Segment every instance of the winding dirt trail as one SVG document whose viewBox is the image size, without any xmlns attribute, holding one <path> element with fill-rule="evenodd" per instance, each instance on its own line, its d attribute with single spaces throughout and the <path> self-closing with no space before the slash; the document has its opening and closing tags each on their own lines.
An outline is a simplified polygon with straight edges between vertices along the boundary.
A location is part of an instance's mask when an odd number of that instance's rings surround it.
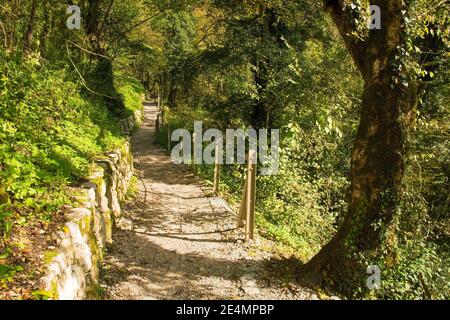
<svg viewBox="0 0 450 320">
<path fill-rule="evenodd" d="M 274 273 L 277 267 L 266 268 L 272 256 L 270 250 L 272 245 L 269 241 L 259 238 L 252 244 L 242 243 L 243 234 L 234 228 L 235 217 L 228 205 L 221 198 L 205 196 L 207 188 L 198 181 L 186 167 L 172 164 L 166 152 L 155 144 L 155 122 L 157 110 L 155 104 L 145 104 L 145 120 L 143 125 L 133 137 L 132 142 L 136 173 L 139 178 L 137 197 L 130 203 L 126 204 L 114 234 L 114 243 L 109 249 L 103 266 L 102 283 L 106 299 L 303 299 L 318 299 L 314 293 L 293 283 L 282 283 Z"/>
</svg>

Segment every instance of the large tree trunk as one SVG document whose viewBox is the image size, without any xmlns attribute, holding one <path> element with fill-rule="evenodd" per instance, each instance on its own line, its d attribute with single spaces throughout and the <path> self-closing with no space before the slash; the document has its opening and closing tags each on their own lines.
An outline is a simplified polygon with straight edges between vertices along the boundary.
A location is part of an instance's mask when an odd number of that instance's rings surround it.
<svg viewBox="0 0 450 320">
<path fill-rule="evenodd" d="M 88 0 L 88 11 L 86 19 L 86 35 L 94 52 L 104 54 L 104 52 L 101 47 L 99 39 L 98 34 L 100 27 L 100 19 L 101 13 L 100 0 Z"/>
<path fill-rule="evenodd" d="M 31 48 L 34 31 L 36 19 L 37 4 L 37 0 L 33 0 L 31 6 L 31 8 L 30 17 L 28 22 L 27 31 L 25 35 L 24 44 L 24 51 L 33 49 Z"/>
<path fill-rule="evenodd" d="M 325 275 L 335 283 L 346 283 L 345 287 L 351 290 L 350 282 L 355 285 L 363 286 L 367 277 L 365 272 L 368 265 L 373 264 L 377 265 L 391 253 L 378 250 L 395 236 L 394 230 L 389 229 L 396 212 L 401 189 L 401 185 L 404 169 L 404 158 L 406 149 L 407 133 L 412 120 L 416 98 L 416 89 L 409 90 L 409 96 L 391 88 L 388 81 L 372 81 L 366 83 L 361 110 L 361 118 L 352 153 L 351 168 L 351 187 L 349 207 L 348 212 L 336 235 L 304 268 L 305 273 L 312 272 L 320 278 Z M 367 265 L 361 263 L 359 253 L 364 254 L 367 261 Z"/>
<path fill-rule="evenodd" d="M 8 48 L 6 49 L 12 50 L 15 48 L 16 44 L 16 39 L 17 19 L 18 19 L 16 15 L 7 15 L 8 17 L 7 22 L 5 26 L 7 30 L 8 36 Z M 19 10 L 17 0 L 12 0 L 10 4 L 11 10 L 12 12 L 17 13 Z"/>
<path fill-rule="evenodd" d="M 371 264 L 381 264 L 388 254 L 379 249 L 390 240 L 396 238 L 391 226 L 398 205 L 404 168 L 404 161 L 408 131 L 413 121 L 418 91 L 414 82 L 410 82 L 407 86 L 395 80 L 399 78 L 398 69 L 394 67 L 399 46 L 403 44 L 402 30 L 401 0 L 376 0 L 383 13 L 383 24 L 381 30 L 371 30 L 365 43 L 359 43 L 348 36 L 350 24 L 341 5 L 336 0 L 329 8 L 334 20 L 346 42 L 347 46 L 360 70 L 365 82 L 360 122 L 352 153 L 351 168 L 351 191 L 348 212 L 336 235 L 303 269 L 304 275 L 313 275 L 320 280 L 331 280 L 335 284 L 341 284 L 341 289 L 351 292 L 354 287 L 364 288 L 367 277 L 365 273 L 367 266 Z"/>
<path fill-rule="evenodd" d="M 265 97 L 268 84 L 268 78 L 267 61 L 258 61 L 256 64 L 257 66 L 253 72 L 254 79 L 257 89 L 259 98 L 256 102 L 251 116 L 250 122 L 253 128 L 258 129 L 266 128 L 268 124 L 268 110 Z"/>
<path fill-rule="evenodd" d="M 175 84 L 173 80 L 169 80 L 168 93 L 167 101 L 170 108 L 175 109 L 177 109 L 177 89 Z"/>
<path fill-rule="evenodd" d="M 270 111 L 267 102 L 267 90 L 269 82 L 269 66 L 270 62 L 269 59 L 264 56 L 255 56 L 253 60 L 254 67 L 253 76 L 257 90 L 259 99 L 255 103 L 253 111 L 251 115 L 250 124 L 256 129 L 266 128 L 271 126 Z M 261 6 L 260 10 L 261 20 L 262 18 L 260 29 L 260 46 L 264 47 L 273 40 L 272 38 L 276 36 L 277 31 L 274 25 L 276 21 L 276 17 L 274 12 L 271 9 Z"/>
<path fill-rule="evenodd" d="M 42 32 L 40 36 L 40 47 L 39 49 L 41 53 L 42 57 L 46 58 L 47 46 L 47 38 L 50 32 L 50 28 L 52 23 L 52 15 L 50 10 L 49 1 L 50 0 L 45 0 L 43 5 L 44 17 L 44 26 L 42 30 Z"/>
</svg>

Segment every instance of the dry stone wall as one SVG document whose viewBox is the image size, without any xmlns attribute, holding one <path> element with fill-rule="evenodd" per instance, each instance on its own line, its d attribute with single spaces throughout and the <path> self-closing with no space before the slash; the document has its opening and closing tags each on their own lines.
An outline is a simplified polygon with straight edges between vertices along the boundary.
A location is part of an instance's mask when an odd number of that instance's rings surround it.
<svg viewBox="0 0 450 320">
<path fill-rule="evenodd" d="M 50 299 L 73 300 L 95 298 L 98 291 L 98 280 L 101 262 L 107 245 L 112 242 L 112 229 L 114 222 L 120 215 L 120 201 L 124 200 L 130 182 L 133 175 L 133 162 L 129 142 L 126 142 L 122 148 L 107 154 L 96 161 L 94 172 L 87 183 L 78 188 L 73 188 L 73 194 L 77 204 L 67 208 L 66 222 L 62 230 L 57 232 L 57 248 L 50 259 L 45 276 L 40 279 L 39 287 L 42 292 L 46 292 Z"/>
</svg>

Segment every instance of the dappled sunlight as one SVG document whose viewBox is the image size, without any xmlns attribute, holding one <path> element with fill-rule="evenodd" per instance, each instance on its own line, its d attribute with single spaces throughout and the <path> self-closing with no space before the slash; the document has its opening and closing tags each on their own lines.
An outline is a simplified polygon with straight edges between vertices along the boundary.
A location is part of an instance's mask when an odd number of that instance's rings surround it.
<svg viewBox="0 0 450 320">
<path fill-rule="evenodd" d="M 103 281 L 107 288 L 106 295 L 108 299 L 234 299 L 238 298 L 257 299 L 291 299 L 298 298 L 307 299 L 316 297 L 313 292 L 294 283 L 293 287 L 297 286 L 296 290 L 289 289 L 281 284 L 271 273 L 267 267 L 271 255 L 270 251 L 263 250 L 262 242 L 266 242 L 264 247 L 271 247 L 267 240 L 259 239 L 254 244 L 244 244 L 244 234 L 235 228 L 235 213 L 219 198 L 205 196 L 204 187 L 185 167 L 172 164 L 168 155 L 159 147 L 155 145 L 153 124 L 156 117 L 156 109 L 154 105 L 145 104 L 146 122 L 131 140 L 135 159 L 135 167 L 139 178 L 138 191 L 134 198 L 125 205 L 123 216 L 117 221 L 117 229 L 114 234 L 114 244 L 109 250 L 104 264 Z"/>
</svg>

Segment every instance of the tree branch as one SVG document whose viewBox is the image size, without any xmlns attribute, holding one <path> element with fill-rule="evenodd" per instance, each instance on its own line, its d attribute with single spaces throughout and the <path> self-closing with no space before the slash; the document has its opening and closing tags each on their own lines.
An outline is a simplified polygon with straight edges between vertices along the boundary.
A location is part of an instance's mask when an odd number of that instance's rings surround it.
<svg viewBox="0 0 450 320">
<path fill-rule="evenodd" d="M 3 33 L 4 35 L 4 41 L 5 49 L 8 49 L 8 43 L 7 39 L 8 40 L 6 31 L 2 22 L 0 20 L 0 25 Z"/>
<path fill-rule="evenodd" d="M 126 35 L 129 32 L 143 24 L 149 21 L 158 16 L 170 8 L 168 7 L 161 9 L 160 11 L 145 19 L 139 22 L 122 32 L 117 36 L 111 40 L 108 44 L 107 48 L 109 48 L 113 43 L 119 39 L 119 37 Z"/>
<path fill-rule="evenodd" d="M 79 70 L 74 62 L 71 57 L 69 48 L 66 42 L 66 48 L 68 56 L 69 59 L 72 65 L 79 76 L 81 81 L 83 85 L 87 90 L 93 94 L 107 98 L 115 100 L 118 98 L 111 96 L 96 92 L 87 86 L 87 82 L 86 81 Z"/>
<path fill-rule="evenodd" d="M 104 18 L 98 32 L 98 39 L 100 39 L 103 31 L 104 26 L 109 15 L 112 7 L 114 3 L 114 0 L 111 0 L 108 8 Z"/>
<path fill-rule="evenodd" d="M 90 51 L 73 42 L 69 40 L 66 40 L 66 42 L 67 42 L 78 48 L 83 51 L 92 55 L 98 56 L 104 58 L 108 60 L 111 60 L 110 57 L 97 53 Z"/>
<path fill-rule="evenodd" d="M 355 18 L 352 13 L 347 7 L 347 0 L 325 0 L 324 3 L 325 10 L 330 14 L 342 37 L 356 65 L 362 74 L 364 71 L 364 67 L 363 69 L 365 50 L 364 39 L 360 39 L 353 34 L 357 29 L 354 23 Z"/>
</svg>

